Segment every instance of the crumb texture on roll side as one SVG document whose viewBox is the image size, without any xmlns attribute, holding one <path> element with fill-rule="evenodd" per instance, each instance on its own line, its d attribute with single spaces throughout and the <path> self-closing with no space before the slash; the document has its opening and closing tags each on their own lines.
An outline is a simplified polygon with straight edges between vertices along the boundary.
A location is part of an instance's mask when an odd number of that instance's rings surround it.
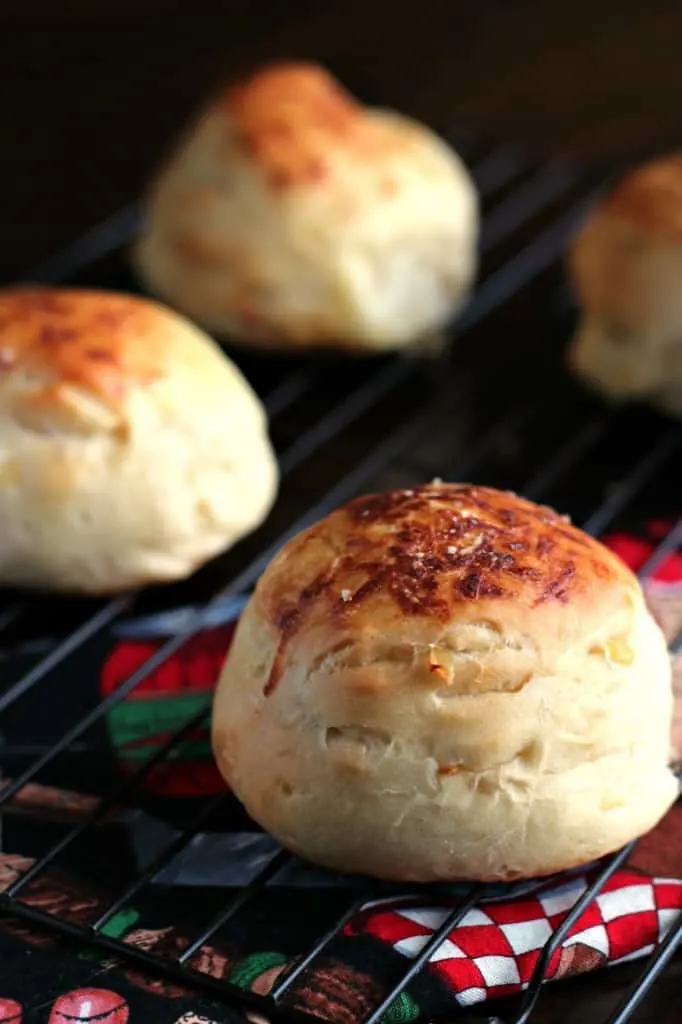
<svg viewBox="0 0 682 1024">
<path fill-rule="evenodd" d="M 3 585 L 101 594 L 181 578 L 255 528 L 269 511 L 277 488 L 277 470 L 262 406 L 246 380 L 209 337 L 181 316 L 155 302 L 124 294 L 82 289 L 29 286 L 0 289 L 0 581 Z"/>
<path fill-rule="evenodd" d="M 222 773 L 251 816 L 287 848 L 328 868 L 398 880 L 505 879 L 539 876 L 587 863 L 652 828 L 676 798 L 677 783 L 668 766 L 672 705 L 670 664 L 663 635 L 647 609 L 638 580 L 614 554 L 552 510 L 489 487 L 435 484 L 356 499 L 291 540 L 265 570 L 242 616 L 216 691 L 212 724 L 215 756 Z"/>
<path fill-rule="evenodd" d="M 580 319 L 569 349 L 569 362 L 574 372 L 593 388 L 615 401 L 644 400 L 672 415 L 682 415 L 682 153 L 676 153 L 640 166 L 623 177 L 605 197 L 595 204 L 569 248 L 568 271 L 580 308 Z"/>
<path fill-rule="evenodd" d="M 395 112 L 365 108 L 322 68 L 312 64 L 287 63 L 268 66 L 216 96 L 186 133 L 151 185 L 147 202 L 147 224 L 133 251 L 133 265 L 147 288 L 213 332 L 253 347 L 289 349 L 328 347 L 356 352 L 379 352 L 420 343 L 447 323 L 467 298 L 477 269 L 478 195 L 465 165 L 447 143 L 426 127 Z"/>
</svg>

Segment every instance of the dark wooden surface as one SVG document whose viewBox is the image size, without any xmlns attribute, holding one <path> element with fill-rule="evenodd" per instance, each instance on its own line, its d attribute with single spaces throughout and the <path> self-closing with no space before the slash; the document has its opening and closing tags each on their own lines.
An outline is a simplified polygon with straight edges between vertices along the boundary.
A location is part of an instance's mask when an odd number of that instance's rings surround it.
<svg viewBox="0 0 682 1024">
<path fill-rule="evenodd" d="M 212 84 L 264 59 L 285 55 L 319 58 L 370 100 L 397 106 L 444 131 L 458 125 L 498 137 L 522 141 L 538 151 L 579 153 L 588 158 L 666 148 L 682 143 L 682 6 L 667 0 L 573 0 L 571 4 L 537 0 L 420 0 L 414 3 L 383 0 L 225 0 L 220 4 L 199 0 L 59 0 L 2 0 L 0 20 L 0 130 L 3 143 L 0 164 L 0 279 L 8 280 L 119 206 L 135 198 L 160 155 Z M 537 1018 L 538 1024 L 602 1024 L 637 967 L 550 988 Z M 679 1024 L 682 965 L 679 957 L 634 1020 Z"/>
</svg>

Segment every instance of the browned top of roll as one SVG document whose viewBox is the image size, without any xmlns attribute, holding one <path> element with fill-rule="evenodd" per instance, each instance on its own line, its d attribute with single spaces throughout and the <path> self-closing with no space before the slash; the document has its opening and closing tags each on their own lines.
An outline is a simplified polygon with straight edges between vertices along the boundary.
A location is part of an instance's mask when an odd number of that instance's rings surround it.
<svg viewBox="0 0 682 1024">
<path fill-rule="evenodd" d="M 582 618 L 622 607 L 624 595 L 639 593 L 639 585 L 629 569 L 607 549 L 549 508 L 538 506 L 511 493 L 480 486 L 437 483 L 360 498 L 338 510 L 290 542 L 271 565 L 259 584 L 257 598 L 268 620 L 288 641 L 311 628 L 383 629 L 413 618 L 418 631 L 430 620 L 439 630 L 458 620 L 492 617 L 525 621 L 530 630 L 532 614 L 547 610 L 553 623 L 552 632 L 585 628 Z"/>
<path fill-rule="evenodd" d="M 624 218 L 643 231 L 669 239 L 679 241 L 682 236 L 682 151 L 653 160 L 644 164 L 625 175 L 597 207 L 595 212 Z"/>
<path fill-rule="evenodd" d="M 26 426 L 50 433 L 66 427 L 93 430 L 98 422 L 106 430 L 131 415 L 130 401 L 134 394 L 143 394 L 157 404 L 165 417 L 194 418 L 212 402 L 223 403 L 225 387 L 244 387 L 241 376 L 211 339 L 185 318 L 158 303 L 133 295 L 85 289 L 29 286 L 0 289 L 0 392 L 11 417 Z"/>
<path fill-rule="evenodd" d="M 77 384 L 111 403 L 118 404 L 131 384 L 142 386 L 154 380 L 164 368 L 170 353 L 173 315 L 151 302 L 132 296 L 97 291 L 43 287 L 16 287 L 0 291 L 0 376 L 17 370 L 38 374 L 48 382 Z M 159 329 L 167 320 L 168 333 L 165 337 Z"/>
<path fill-rule="evenodd" d="M 369 117 L 362 106 L 323 68 L 311 63 L 283 63 L 268 66 L 227 90 L 220 102 L 229 115 L 244 150 L 261 168 L 273 186 L 283 190 L 324 180 L 329 174 L 331 152 L 345 150 L 356 159 L 374 161 L 388 150 L 394 150 L 401 145 L 400 137 Z"/>
</svg>

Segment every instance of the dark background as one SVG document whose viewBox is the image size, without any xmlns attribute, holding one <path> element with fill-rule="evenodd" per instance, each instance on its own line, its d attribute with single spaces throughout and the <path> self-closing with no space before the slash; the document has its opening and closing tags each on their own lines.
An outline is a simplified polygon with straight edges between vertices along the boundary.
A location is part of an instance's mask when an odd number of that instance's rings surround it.
<svg viewBox="0 0 682 1024">
<path fill-rule="evenodd" d="M 0 278 L 21 273 L 60 244 L 137 195 L 156 160 L 214 82 L 256 61 L 275 56 L 310 56 L 327 62 L 353 87 L 426 120 L 441 131 L 458 124 L 526 141 L 536 149 L 567 150 L 589 154 L 648 149 L 677 143 L 682 133 L 682 6 L 673 0 L 415 0 L 54 0 L 0 0 L 0 222 L 4 244 L 0 250 Z"/>
</svg>

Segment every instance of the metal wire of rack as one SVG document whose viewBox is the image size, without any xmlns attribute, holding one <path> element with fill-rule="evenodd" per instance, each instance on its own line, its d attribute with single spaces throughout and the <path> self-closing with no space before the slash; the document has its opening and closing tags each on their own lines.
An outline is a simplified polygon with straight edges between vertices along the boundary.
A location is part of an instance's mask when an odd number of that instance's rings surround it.
<svg viewBox="0 0 682 1024">
<path fill-rule="evenodd" d="M 565 242 L 586 206 L 605 185 L 605 175 L 563 162 L 538 165 L 510 147 L 483 147 L 460 142 L 485 203 L 481 241 L 482 277 L 475 295 L 457 324 L 451 353 L 435 364 L 441 383 L 420 389 L 428 372 L 416 361 L 397 357 L 349 368 L 334 391 L 335 364 L 305 360 L 267 372 L 236 352 L 268 408 L 284 483 L 286 510 L 254 545 L 244 545 L 221 566 L 218 588 L 209 575 L 196 611 L 145 663 L 0 789 L 0 810 L 111 711 L 204 626 L 209 611 L 225 598 L 247 593 L 273 555 L 288 538 L 358 493 L 400 480 L 408 484 L 435 474 L 447 479 L 483 479 L 490 484 L 509 483 L 506 465 L 513 464 L 515 489 L 535 500 L 566 499 L 598 460 L 594 452 L 626 431 L 628 416 L 642 416 L 644 440 L 629 459 L 619 461 L 617 481 L 605 492 L 586 484 L 574 518 L 592 535 L 603 535 L 670 468 L 682 444 L 682 426 L 644 413 L 610 412 L 572 390 L 559 406 L 551 383 L 560 379 L 544 356 L 542 332 L 562 333 L 558 324 L 570 308 L 557 268 Z M 287 1004 L 286 998 L 299 976 L 318 958 L 372 896 L 371 883 L 282 975 L 265 997 L 201 973 L 192 962 L 198 950 L 260 892 L 292 859 L 280 850 L 249 884 L 227 899 L 204 928 L 173 959 L 164 958 L 111 937 L 105 929 L 115 914 L 184 851 L 229 795 L 207 799 L 198 814 L 86 928 L 21 902 L 25 887 L 112 810 L 133 800 L 138 786 L 211 714 L 208 704 L 197 711 L 86 816 L 57 841 L 0 895 L 0 909 L 115 954 L 118 958 L 225 998 L 232 1005 L 251 1008 L 273 1019 L 319 1020 Z M 120 269 L 120 255 L 138 230 L 140 209 L 131 206 L 31 274 L 28 280 L 134 286 Z M 0 692 L 0 715 L 13 709 L 24 697 L 49 684 L 52 672 L 138 603 L 138 595 L 128 594 L 94 604 L 21 678 L 8 682 Z M 484 1004 L 475 1020 L 519 1024 L 532 1019 L 553 954 L 569 931 L 631 851 L 633 844 L 605 862 L 594 880 L 543 948 L 530 984 L 501 1019 Z M 474 884 L 362 1023 L 375 1024 L 432 957 L 463 917 L 486 894 L 486 887 Z M 605 1024 L 625 1024 L 682 943 L 682 918 L 647 960 L 626 998 Z M 33 613 L 31 598 L 11 597 L 0 611 L 0 642 Z M 485 347 L 477 338 L 481 328 L 513 339 L 495 348 L 498 373 L 506 382 L 489 394 Z M 643 583 L 682 542 L 682 519 L 660 542 L 639 573 Z M 510 441 L 543 435 L 550 423 L 549 439 L 530 460 L 510 455 Z M 313 478 L 312 464 L 325 470 L 315 493 L 301 487 L 301 469 Z M 543 319 L 535 333 L 531 330 L 527 304 L 542 303 Z M 460 405 L 468 412 L 449 435 L 450 416 Z M 445 442 L 434 457 L 432 439 L 445 425 Z M 481 423 L 472 406 L 494 411 Z M 112 256 L 118 269 L 112 274 L 100 268 Z M 457 361 L 457 351 L 473 353 L 469 362 Z M 519 340 L 520 334 L 534 334 L 533 346 Z M 682 633 L 670 645 L 673 653 L 682 647 Z M 335 399 L 328 405 L 314 399 L 332 393 Z"/>
</svg>

